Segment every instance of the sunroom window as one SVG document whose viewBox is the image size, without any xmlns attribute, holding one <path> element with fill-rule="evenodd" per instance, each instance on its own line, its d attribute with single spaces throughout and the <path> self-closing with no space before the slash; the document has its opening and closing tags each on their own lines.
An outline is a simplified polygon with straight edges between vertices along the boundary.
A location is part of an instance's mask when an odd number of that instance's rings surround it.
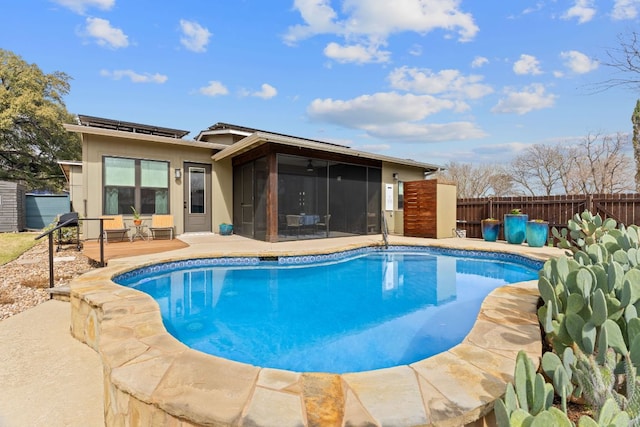
<svg viewBox="0 0 640 427">
<path fill-rule="evenodd" d="M 169 213 L 168 175 L 169 171 L 169 162 L 111 157 L 104 157 L 104 201 L 103 208 L 104 214 L 132 214 L 131 206 L 134 206 L 141 214 L 165 214 Z"/>
</svg>

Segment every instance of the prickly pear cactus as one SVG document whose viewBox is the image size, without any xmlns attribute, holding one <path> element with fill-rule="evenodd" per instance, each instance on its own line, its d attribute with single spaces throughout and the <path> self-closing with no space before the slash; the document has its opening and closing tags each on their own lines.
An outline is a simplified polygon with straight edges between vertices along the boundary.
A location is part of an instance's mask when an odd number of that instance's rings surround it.
<svg viewBox="0 0 640 427">
<path fill-rule="evenodd" d="M 602 237 L 611 231 L 616 229 L 617 224 L 615 220 L 608 218 L 603 221 L 602 217 L 598 214 L 594 215 L 590 212 L 586 210 L 581 214 L 575 214 L 573 218 L 568 221 L 567 227 L 559 230 L 555 227 L 552 230 L 552 235 L 559 241 L 558 247 L 571 250 L 574 253 L 588 246 L 599 242 Z"/>
<path fill-rule="evenodd" d="M 515 386 L 509 382 L 504 399 L 495 401 L 494 409 L 498 426 L 503 427 L 526 425 L 537 420 L 534 425 L 554 425 L 570 427 L 572 425 L 565 413 L 553 407 L 554 390 L 551 384 L 546 383 L 542 374 L 536 372 L 533 363 L 524 351 L 520 351 L 517 356 L 514 377 Z"/>
<path fill-rule="evenodd" d="M 592 354 L 602 348 L 613 345 L 600 338 L 605 328 L 609 339 L 614 339 L 616 351 L 622 356 L 633 343 L 629 331 L 636 337 L 639 324 L 635 319 L 629 328 L 629 322 L 636 317 L 640 309 L 640 255 L 638 226 L 612 228 L 615 222 L 601 221 L 598 217 L 584 214 L 573 221 L 573 231 L 582 230 L 589 233 L 590 238 L 577 238 L 576 242 L 582 242 L 582 247 L 570 256 L 566 255 L 546 262 L 539 275 L 538 288 L 544 303 L 538 310 L 538 317 L 550 343 L 557 354 L 562 354 L 565 348 L 577 345 L 585 354 Z M 617 342 L 620 335 L 625 345 Z M 632 361 L 640 362 L 639 356 Z M 612 326 L 611 321 L 617 325 L 617 329 Z M 576 222 L 581 217 L 581 223 Z"/>
</svg>

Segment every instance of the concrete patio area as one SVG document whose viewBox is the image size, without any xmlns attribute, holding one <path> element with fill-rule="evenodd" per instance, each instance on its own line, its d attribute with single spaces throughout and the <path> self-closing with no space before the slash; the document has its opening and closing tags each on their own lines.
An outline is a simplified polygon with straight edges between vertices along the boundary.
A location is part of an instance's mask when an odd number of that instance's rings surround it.
<svg viewBox="0 0 640 427">
<path fill-rule="evenodd" d="M 100 355 L 91 348 L 70 336 L 70 303 L 53 300 L 0 322 L 0 423 L 0 427 L 29 426 L 104 426 L 104 400 L 103 367 Z M 364 236 L 321 240 L 272 243 L 260 242 L 236 236 L 222 236 L 210 234 L 186 234 L 178 237 L 190 246 L 169 252 L 110 260 L 108 265 L 119 270 L 163 260 L 210 256 L 248 256 L 325 253 L 381 243 L 381 236 Z M 517 253 L 541 260 L 563 253 L 555 248 L 530 248 L 525 245 L 510 245 L 504 242 L 489 243 L 481 240 L 456 238 L 436 240 L 390 236 L 390 245 L 429 245 L 453 248 Z M 265 416 L 274 420 L 255 403 L 266 398 L 266 392 L 283 379 L 268 376 L 274 372 L 265 371 L 258 378 L 258 390 L 264 394 L 252 401 L 246 421 L 256 421 L 255 416 Z M 500 312 L 499 300 L 509 301 L 513 296 L 503 295 L 490 304 L 485 314 L 483 332 L 472 337 L 472 341 L 481 342 L 485 334 L 493 336 L 495 332 L 485 329 Z M 367 405 L 367 382 L 353 376 L 351 390 L 360 390 L 360 405 Z M 413 368 L 416 372 L 432 370 L 428 358 Z M 505 361 L 507 354 L 497 350 L 503 365 L 512 366 Z M 355 410 L 353 396 L 349 395 L 351 409 L 360 414 L 368 411 Z M 425 421 L 434 414 L 425 414 L 415 419 Z M 388 408 L 389 413 L 397 413 L 400 408 Z M 382 419 L 387 415 L 387 409 L 380 409 Z M 458 353 L 469 351 L 470 347 L 460 348 Z M 496 372 L 494 377 L 503 379 L 504 375 Z M 377 426 L 374 418 L 365 421 Z M 408 377 L 400 379 L 398 384 L 408 381 Z M 420 387 L 424 389 L 428 385 L 422 380 Z M 372 394 L 369 399 L 380 399 Z M 409 375 L 407 367 L 402 373 Z M 444 390 L 444 395 L 452 392 Z M 381 372 L 374 375 L 386 375 Z"/>
</svg>

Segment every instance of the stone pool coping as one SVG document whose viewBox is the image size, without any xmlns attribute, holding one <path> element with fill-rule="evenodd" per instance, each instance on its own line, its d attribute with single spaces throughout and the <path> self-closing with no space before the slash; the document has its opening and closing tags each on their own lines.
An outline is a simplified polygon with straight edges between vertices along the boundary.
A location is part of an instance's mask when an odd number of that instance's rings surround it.
<svg viewBox="0 0 640 427">
<path fill-rule="evenodd" d="M 100 355 L 104 369 L 105 425 L 125 425 L 304 426 L 327 425 L 420 426 L 431 425 L 444 426 L 481 425 L 512 378 L 517 352 L 523 349 L 537 363 L 541 354 L 541 336 L 536 314 L 538 294 L 536 280 L 498 288 L 489 294 L 483 303 L 475 325 L 462 343 L 443 353 L 409 365 L 352 374 L 300 373 L 253 366 L 205 354 L 187 347 L 168 334 L 163 325 L 158 305 L 150 296 L 136 290 L 115 284 L 110 278 L 150 263 L 150 261 L 118 264 L 87 273 L 71 282 L 71 332 L 74 337 L 90 346 Z M 194 257 L 167 253 L 162 258 L 167 262 Z M 259 256 L 270 256 L 263 251 Z"/>
</svg>

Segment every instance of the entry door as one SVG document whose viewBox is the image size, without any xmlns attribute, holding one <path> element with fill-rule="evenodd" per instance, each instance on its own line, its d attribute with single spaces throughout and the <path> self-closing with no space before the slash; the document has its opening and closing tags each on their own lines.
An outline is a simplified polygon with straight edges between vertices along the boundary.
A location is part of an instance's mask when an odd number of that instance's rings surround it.
<svg viewBox="0 0 640 427">
<path fill-rule="evenodd" d="M 184 228 L 185 232 L 209 232 L 212 230 L 211 197 L 211 165 L 184 162 Z"/>
</svg>

